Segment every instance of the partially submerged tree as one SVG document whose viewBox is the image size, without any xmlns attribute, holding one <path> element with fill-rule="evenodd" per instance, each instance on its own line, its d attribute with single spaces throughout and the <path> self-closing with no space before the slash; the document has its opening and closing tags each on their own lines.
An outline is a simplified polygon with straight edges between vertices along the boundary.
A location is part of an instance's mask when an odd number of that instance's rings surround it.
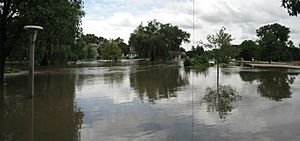
<svg viewBox="0 0 300 141">
<path fill-rule="evenodd" d="M 135 31 L 131 34 L 129 41 L 130 46 L 134 48 L 140 58 L 149 58 L 152 60 L 158 60 L 160 59 L 165 60 L 170 56 L 169 52 L 172 51 L 179 51 L 181 43 L 184 42 L 189 42 L 189 40 L 190 34 L 180 29 L 176 26 L 174 26 L 170 24 L 163 24 L 155 20 L 148 22 L 147 26 L 139 25 Z"/>
<path fill-rule="evenodd" d="M 122 50 L 122 54 L 124 55 L 125 58 L 130 52 L 130 48 L 129 45 L 128 45 L 123 41 L 125 40 L 119 37 L 113 41 L 118 44 L 119 48 Z"/>
<path fill-rule="evenodd" d="M 122 52 L 123 51 L 119 48 L 117 43 L 116 43 L 112 40 L 108 41 L 107 41 L 102 45 L 101 50 L 101 58 L 104 59 L 117 61 L 117 59 L 121 58 Z"/>
<path fill-rule="evenodd" d="M 198 56 L 202 55 L 204 52 L 205 52 L 203 47 L 198 45 L 197 44 L 196 49 L 193 45 L 191 50 L 187 52 L 187 55 L 192 58 Z"/>
<path fill-rule="evenodd" d="M 83 6 L 83 2 L 80 0 L 54 0 L 50 1 L 38 0 L 1 0 L 0 3 L 0 81 L 2 81 L 4 76 L 4 72 L 5 62 L 14 47 L 20 46 L 19 44 L 20 38 L 26 39 L 25 35 L 21 35 L 24 25 L 32 24 L 39 25 L 44 27 L 44 31 L 39 33 L 37 41 L 37 48 L 40 50 L 37 50 L 37 58 L 43 58 L 37 60 L 43 65 L 48 65 L 50 57 L 55 58 L 55 55 L 52 57 L 54 48 L 59 47 L 71 46 L 72 48 L 75 44 L 75 39 L 79 34 L 80 30 L 81 17 L 85 14 L 82 10 Z M 26 45 L 24 40 L 22 43 Z"/>
<path fill-rule="evenodd" d="M 203 46 L 214 50 L 215 52 L 215 58 L 216 58 L 218 62 L 228 62 L 230 58 L 237 56 L 237 48 L 235 48 L 231 45 L 231 41 L 233 41 L 234 40 L 230 34 L 228 33 L 226 33 L 226 28 L 222 27 L 216 34 L 211 34 L 207 36 L 207 39 L 208 43 L 204 43 L 200 41 L 200 44 L 203 44 Z"/>
<path fill-rule="evenodd" d="M 242 42 L 239 46 L 239 51 L 240 49 L 239 56 L 240 57 L 241 57 L 246 60 L 259 59 L 260 57 L 260 53 L 261 47 L 255 42 L 251 40 L 246 40 Z"/>
</svg>

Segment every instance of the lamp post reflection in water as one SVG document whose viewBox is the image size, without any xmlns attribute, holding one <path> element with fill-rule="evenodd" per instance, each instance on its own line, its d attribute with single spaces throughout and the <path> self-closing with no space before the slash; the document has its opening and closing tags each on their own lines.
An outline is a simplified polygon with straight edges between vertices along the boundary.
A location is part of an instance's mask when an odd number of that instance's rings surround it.
<svg viewBox="0 0 300 141">
<path fill-rule="evenodd" d="M 4 91 L 4 87 L 3 85 L 5 84 L 1 83 L 0 84 L 0 139 L 1 141 L 4 140 L 4 126 L 3 128 L 4 122 L 4 93 L 5 95 Z"/>
<path fill-rule="evenodd" d="M 24 26 L 25 31 L 26 30 L 30 30 L 33 31 L 33 35 L 31 36 L 30 43 L 29 60 L 29 68 L 28 85 L 28 96 L 32 98 L 33 98 L 34 94 L 34 57 L 35 43 L 37 35 L 38 30 L 43 30 L 43 28 L 39 26 L 31 25 L 26 25 L 28 26 Z M 34 127 L 34 99 L 32 99 L 30 100 L 31 114 L 31 124 L 30 128 L 31 134 L 29 140 L 33 141 L 34 139 L 34 131 L 33 133 Z"/>
</svg>

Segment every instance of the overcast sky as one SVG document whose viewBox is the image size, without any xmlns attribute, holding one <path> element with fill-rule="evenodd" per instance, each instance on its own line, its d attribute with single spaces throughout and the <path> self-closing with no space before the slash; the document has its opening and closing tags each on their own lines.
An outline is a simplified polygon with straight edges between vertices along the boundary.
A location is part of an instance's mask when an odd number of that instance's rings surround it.
<svg viewBox="0 0 300 141">
<path fill-rule="evenodd" d="M 146 23 L 151 20 L 156 19 L 160 22 L 165 23 L 170 23 L 178 26 L 184 30 L 192 34 L 193 8 L 193 0 L 84 0 L 84 9 L 86 14 L 82 21 L 82 25 L 84 34 L 93 34 L 107 38 L 114 38 L 121 37 L 127 42 L 132 32 L 141 22 Z M 287 11 L 281 7 L 281 0 L 195 0 L 195 41 L 204 40 L 205 42 L 207 34 L 216 33 L 221 27 L 225 27 L 227 30 L 235 39 L 233 43 L 238 44 L 247 39 L 256 40 L 256 29 L 264 25 L 276 22 L 291 28 L 291 39 L 296 45 L 300 44 L 300 17 L 292 17 L 288 16 Z M 182 44 L 186 49 L 190 49 L 191 44 Z M 192 41 L 193 36 L 191 38 Z"/>
</svg>

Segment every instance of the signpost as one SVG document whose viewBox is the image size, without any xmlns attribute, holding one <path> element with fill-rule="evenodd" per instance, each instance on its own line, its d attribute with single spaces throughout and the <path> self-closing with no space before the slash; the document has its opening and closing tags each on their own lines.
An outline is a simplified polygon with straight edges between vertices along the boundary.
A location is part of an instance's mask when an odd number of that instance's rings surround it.
<svg viewBox="0 0 300 141">
<path fill-rule="evenodd" d="M 23 27 L 25 28 L 23 29 L 33 31 L 33 35 L 31 37 L 30 43 L 29 60 L 29 68 L 28 85 L 28 95 L 29 97 L 33 97 L 34 95 L 34 57 L 35 43 L 37 35 L 38 30 L 43 30 L 43 27 L 39 26 L 31 25 L 27 25 Z"/>
</svg>

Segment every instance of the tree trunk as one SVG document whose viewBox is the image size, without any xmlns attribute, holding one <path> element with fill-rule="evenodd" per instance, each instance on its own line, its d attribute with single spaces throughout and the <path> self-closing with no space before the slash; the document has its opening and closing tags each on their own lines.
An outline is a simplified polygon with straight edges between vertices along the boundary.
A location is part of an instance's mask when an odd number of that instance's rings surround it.
<svg viewBox="0 0 300 141">
<path fill-rule="evenodd" d="M 269 64 L 271 64 L 271 60 L 269 60 Z"/>
</svg>

